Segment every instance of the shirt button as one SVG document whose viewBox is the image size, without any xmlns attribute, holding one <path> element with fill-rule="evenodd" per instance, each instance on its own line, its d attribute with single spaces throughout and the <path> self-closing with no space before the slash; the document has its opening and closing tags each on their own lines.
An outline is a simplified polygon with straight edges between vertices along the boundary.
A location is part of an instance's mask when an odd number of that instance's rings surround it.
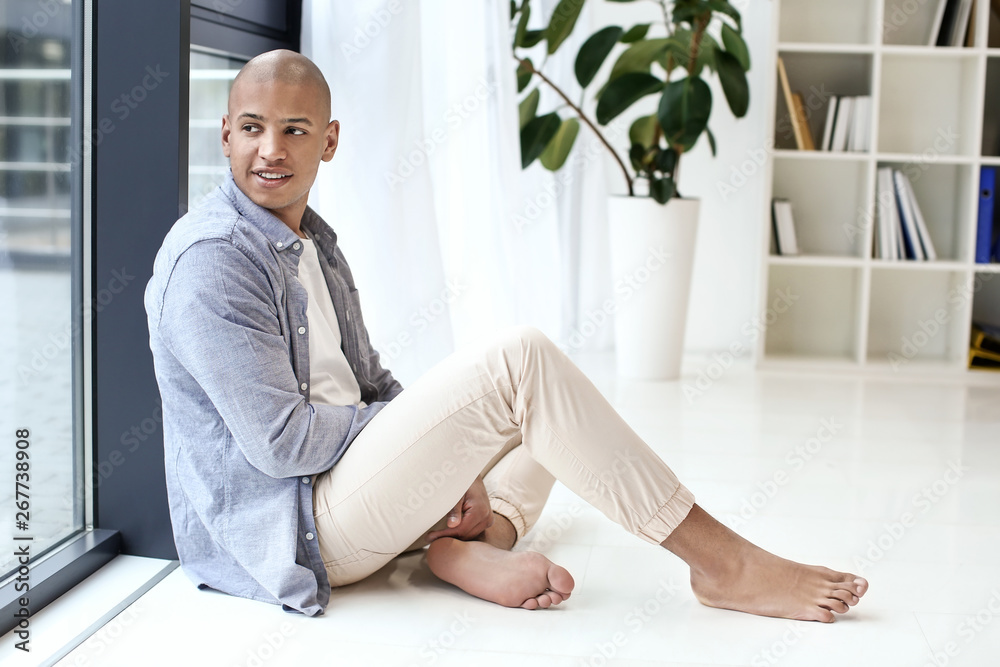
<svg viewBox="0 0 1000 667">
<path fill-rule="evenodd" d="M 302 383 L 300 386 L 300 388 L 304 391 L 308 388 L 308 384 L 306 383 Z"/>
<path fill-rule="evenodd" d="M 282 248 L 284 244 L 280 241 L 277 241 L 275 245 L 276 245 L 277 248 Z"/>
<path fill-rule="evenodd" d="M 292 248 L 295 250 L 299 250 L 301 246 L 301 244 L 297 242 L 293 244 Z"/>
<path fill-rule="evenodd" d="M 298 329 L 298 333 L 300 334 L 304 334 L 306 333 L 306 329 L 304 326 L 300 326 Z"/>
<path fill-rule="evenodd" d="M 307 484 L 309 484 L 310 480 L 310 478 L 308 477 L 303 477 L 302 479 L 302 483 Z"/>
<path fill-rule="evenodd" d="M 309 540 L 313 540 L 314 538 L 314 534 L 311 532 L 307 532 L 305 535 L 306 539 Z"/>
</svg>

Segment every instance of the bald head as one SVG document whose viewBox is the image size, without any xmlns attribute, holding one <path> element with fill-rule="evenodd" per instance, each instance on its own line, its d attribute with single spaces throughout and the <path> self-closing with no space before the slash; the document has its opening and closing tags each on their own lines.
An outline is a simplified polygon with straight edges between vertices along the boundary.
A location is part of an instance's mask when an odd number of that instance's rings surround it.
<svg viewBox="0 0 1000 667">
<path fill-rule="evenodd" d="M 324 120 L 329 120 L 331 111 L 331 96 L 329 87 L 320 69 L 310 60 L 301 54 L 288 50 L 274 50 L 260 55 L 250 60 L 237 74 L 230 92 L 229 103 L 229 111 L 233 114 L 233 98 L 245 88 L 249 91 L 258 86 L 266 86 L 275 82 L 279 82 L 289 85 L 311 89 L 324 112 Z"/>
</svg>

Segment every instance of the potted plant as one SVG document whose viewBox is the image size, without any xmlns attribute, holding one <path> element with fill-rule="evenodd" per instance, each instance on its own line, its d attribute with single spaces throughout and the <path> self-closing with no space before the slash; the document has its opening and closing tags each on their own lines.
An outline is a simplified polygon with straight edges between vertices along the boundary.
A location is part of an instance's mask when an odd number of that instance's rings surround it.
<svg viewBox="0 0 1000 667">
<path fill-rule="evenodd" d="M 534 63 L 529 53 L 543 42 L 546 55 L 555 54 L 573 30 L 586 0 L 560 0 L 545 29 L 528 29 L 532 9 L 529 0 L 511 1 L 511 17 L 519 93 L 524 93 L 519 105 L 522 168 L 539 159 L 544 167 L 555 172 L 565 163 L 583 122 L 593 131 L 622 170 L 628 196 L 612 196 L 609 202 L 612 266 L 616 278 L 645 269 L 649 278 L 620 301 L 615 315 L 619 373 L 623 376 L 650 379 L 676 379 L 679 375 L 699 205 L 698 200 L 684 198 L 677 191 L 677 176 L 682 157 L 704 134 L 715 156 L 715 139 L 708 126 L 714 102 L 707 78 L 717 77 L 731 112 L 738 118 L 745 116 L 750 102 L 746 73 L 750 67 L 749 50 L 744 42 L 739 11 L 725 0 L 658 0 L 663 22 L 603 27 L 584 41 L 576 56 L 574 71 L 584 96 L 589 86 L 597 87 L 592 116 Z M 634 119 L 629 130 L 628 166 L 600 129 L 649 95 L 657 98 L 657 112 Z M 561 108 L 539 115 L 540 86 L 548 86 L 562 101 Z M 614 50 L 619 53 L 607 76 L 595 82 L 599 72 Z"/>
</svg>

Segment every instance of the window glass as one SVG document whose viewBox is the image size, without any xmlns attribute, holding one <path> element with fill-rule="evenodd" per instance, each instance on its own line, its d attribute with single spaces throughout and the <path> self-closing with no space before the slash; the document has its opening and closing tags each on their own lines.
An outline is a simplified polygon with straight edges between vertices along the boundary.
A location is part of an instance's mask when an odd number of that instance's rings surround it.
<svg viewBox="0 0 1000 667">
<path fill-rule="evenodd" d="M 81 170 L 78 129 L 82 120 L 74 106 L 74 89 L 83 73 L 73 70 L 75 2 L 68 0 L 4 0 L 0 6 L 0 481 L 0 579 L 15 569 L 15 545 L 30 544 L 30 553 L 34 558 L 83 526 L 83 443 L 78 426 L 81 380 L 78 372 L 82 324 L 79 222 L 82 208 L 73 185 Z"/>
<path fill-rule="evenodd" d="M 236 58 L 204 52 L 199 50 L 191 51 L 189 173 L 189 203 L 193 207 L 220 184 L 229 170 L 228 159 L 222 154 L 221 137 L 222 115 L 226 112 L 229 90 L 236 75 L 246 61 Z"/>
</svg>

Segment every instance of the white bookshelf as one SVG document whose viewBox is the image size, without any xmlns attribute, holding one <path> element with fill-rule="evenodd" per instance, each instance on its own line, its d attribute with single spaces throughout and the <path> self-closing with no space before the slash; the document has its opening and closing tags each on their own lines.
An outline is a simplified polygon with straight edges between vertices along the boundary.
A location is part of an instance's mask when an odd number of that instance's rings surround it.
<svg viewBox="0 0 1000 667">
<path fill-rule="evenodd" d="M 972 319 L 1000 324 L 1000 264 L 983 265 L 974 263 L 980 166 L 1000 164 L 1000 21 L 991 17 L 988 0 L 976 0 L 972 46 L 926 47 L 937 0 L 916 3 L 905 0 L 779 0 L 774 19 L 775 46 L 769 66 L 775 73 L 766 92 L 773 145 L 766 171 L 766 210 L 762 212 L 764 268 L 761 272 L 761 313 L 768 313 L 785 292 L 796 296 L 792 305 L 772 314 L 766 333 L 758 341 L 757 358 L 762 366 L 803 367 L 965 373 Z M 938 254 L 937 262 L 873 259 L 877 170 L 884 165 L 901 169 L 909 176 Z M 820 144 L 829 95 L 871 95 L 872 146 L 865 152 L 798 151 L 795 144 L 775 67 L 779 55 L 785 64 L 792 90 L 804 94 L 814 141 Z M 772 197 L 792 201 L 800 255 L 789 257 L 775 255 L 770 207 Z"/>
</svg>

